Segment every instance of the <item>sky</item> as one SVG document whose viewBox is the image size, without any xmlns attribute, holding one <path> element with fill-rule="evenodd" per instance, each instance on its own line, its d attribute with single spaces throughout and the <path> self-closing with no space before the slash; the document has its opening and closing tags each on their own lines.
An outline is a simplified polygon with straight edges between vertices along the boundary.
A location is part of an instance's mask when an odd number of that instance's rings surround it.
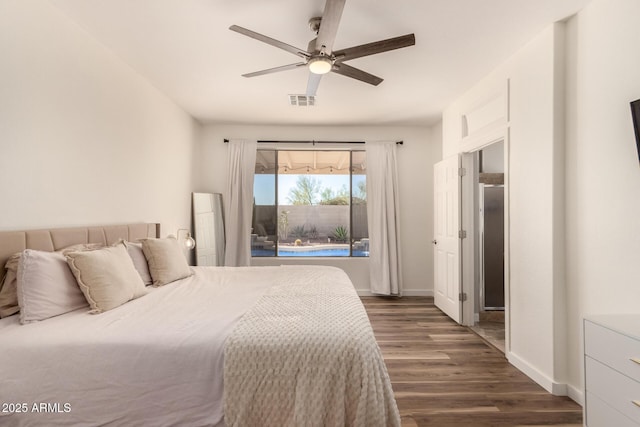
<svg viewBox="0 0 640 427">
<path fill-rule="evenodd" d="M 270 174 L 256 174 L 254 180 L 254 196 L 256 205 L 272 205 L 275 199 L 274 182 L 274 175 Z M 278 205 L 285 205 L 290 204 L 288 198 L 290 189 L 294 188 L 299 174 L 278 174 Z M 322 188 L 332 188 L 334 192 L 338 191 L 344 186 L 349 189 L 349 175 L 316 175 L 314 174 L 310 176 L 320 181 Z M 365 181 L 365 175 L 353 175 L 353 184 L 355 188 L 359 181 Z"/>
</svg>

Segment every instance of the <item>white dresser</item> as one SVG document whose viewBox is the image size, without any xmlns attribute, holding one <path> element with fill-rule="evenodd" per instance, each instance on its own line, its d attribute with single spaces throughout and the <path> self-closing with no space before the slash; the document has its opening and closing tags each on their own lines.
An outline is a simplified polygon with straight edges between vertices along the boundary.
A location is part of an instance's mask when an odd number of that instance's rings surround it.
<svg viewBox="0 0 640 427">
<path fill-rule="evenodd" d="M 589 427 L 640 427 L 640 315 L 598 315 L 585 318 L 584 323 L 585 369 L 585 425 Z"/>
</svg>

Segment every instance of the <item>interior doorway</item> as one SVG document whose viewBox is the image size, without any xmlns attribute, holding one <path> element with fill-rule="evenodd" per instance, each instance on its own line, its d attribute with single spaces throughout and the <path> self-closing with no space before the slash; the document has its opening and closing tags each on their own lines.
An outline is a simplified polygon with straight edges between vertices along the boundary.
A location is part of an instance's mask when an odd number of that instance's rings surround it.
<svg viewBox="0 0 640 427">
<path fill-rule="evenodd" d="M 474 312 L 472 329 L 500 350 L 505 353 L 505 213 L 505 166 L 504 143 L 500 141 L 485 147 L 474 153 L 477 173 L 473 174 L 474 199 L 475 247 L 475 256 L 476 272 L 474 279 Z"/>
<path fill-rule="evenodd" d="M 436 306 L 455 321 L 473 329 L 508 356 L 510 352 L 509 231 L 509 145 L 507 132 L 501 133 L 489 142 L 480 146 L 482 141 L 473 141 L 466 144 L 469 149 L 443 159 L 434 166 L 434 288 L 434 301 Z M 496 240 L 503 245 L 483 245 L 490 240 Z M 484 220 L 489 216 L 489 211 L 495 214 L 490 222 Z M 494 284 L 485 286 L 490 280 Z"/>
</svg>

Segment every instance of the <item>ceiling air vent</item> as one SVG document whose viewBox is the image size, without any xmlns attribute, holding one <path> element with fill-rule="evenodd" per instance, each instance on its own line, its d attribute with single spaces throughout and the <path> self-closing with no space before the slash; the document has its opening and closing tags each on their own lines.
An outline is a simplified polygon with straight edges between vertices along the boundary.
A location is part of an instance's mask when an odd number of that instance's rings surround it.
<svg viewBox="0 0 640 427">
<path fill-rule="evenodd" d="M 291 106 L 306 107 L 315 106 L 315 96 L 299 95 L 289 95 L 289 101 Z"/>
</svg>

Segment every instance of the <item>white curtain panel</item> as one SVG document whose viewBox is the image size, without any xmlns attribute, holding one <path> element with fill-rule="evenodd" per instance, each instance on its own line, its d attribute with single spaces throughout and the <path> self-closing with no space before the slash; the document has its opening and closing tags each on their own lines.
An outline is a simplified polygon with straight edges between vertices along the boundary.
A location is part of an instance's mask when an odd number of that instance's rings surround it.
<svg viewBox="0 0 640 427">
<path fill-rule="evenodd" d="M 223 202 L 225 209 L 225 223 L 226 243 L 225 266 L 249 266 L 251 257 L 250 241 L 253 200 L 253 187 L 257 145 L 257 141 L 239 140 L 230 140 L 228 150 L 228 161 L 229 171 L 226 194 Z"/>
<path fill-rule="evenodd" d="M 369 263 L 370 267 L 370 285 L 372 293 L 383 295 L 401 295 L 402 289 L 401 257 L 400 250 L 400 228 L 396 154 L 397 146 L 396 142 L 371 142 L 367 141 L 365 145 L 367 167 L 366 171 L 367 201 L 367 210 L 370 245 Z"/>
</svg>

